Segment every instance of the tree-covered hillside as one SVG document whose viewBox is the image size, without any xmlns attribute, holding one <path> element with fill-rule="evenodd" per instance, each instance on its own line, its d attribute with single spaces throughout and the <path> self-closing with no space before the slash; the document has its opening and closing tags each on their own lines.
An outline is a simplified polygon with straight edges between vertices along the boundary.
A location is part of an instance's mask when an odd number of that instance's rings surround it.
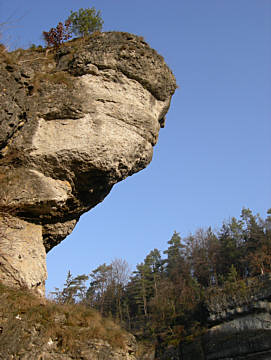
<svg viewBox="0 0 271 360">
<path fill-rule="evenodd" d="M 228 294 L 236 292 L 245 293 L 250 291 L 248 279 L 271 271 L 271 209 L 264 221 L 259 215 L 255 215 L 248 209 L 243 209 L 241 214 L 240 219 L 232 218 L 224 223 L 218 231 L 213 231 L 210 226 L 207 230 L 200 229 L 187 237 L 183 238 L 175 231 L 168 243 L 168 248 L 162 253 L 157 249 L 152 250 L 129 277 L 129 267 L 125 260 L 115 260 L 110 265 L 102 264 L 88 275 L 80 275 L 74 278 L 69 272 L 65 286 L 62 290 L 57 289 L 53 294 L 57 302 L 65 304 L 79 302 L 96 309 L 103 315 L 112 317 L 140 338 L 147 338 L 161 342 L 173 344 L 182 340 L 188 340 L 204 332 L 208 325 L 206 310 L 204 303 L 215 289 L 223 290 Z"/>
</svg>

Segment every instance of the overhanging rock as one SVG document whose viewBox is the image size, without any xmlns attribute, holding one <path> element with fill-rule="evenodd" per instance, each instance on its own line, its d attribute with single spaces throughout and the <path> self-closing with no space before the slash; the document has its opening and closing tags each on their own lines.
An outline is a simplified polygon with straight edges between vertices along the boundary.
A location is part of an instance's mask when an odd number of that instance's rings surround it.
<svg viewBox="0 0 271 360">
<path fill-rule="evenodd" d="M 145 168 L 152 159 L 153 147 L 157 141 L 160 128 L 164 126 L 165 116 L 169 108 L 171 98 L 176 88 L 175 78 L 161 56 L 148 46 L 142 38 L 128 33 L 110 32 L 99 34 L 88 39 L 77 39 L 65 44 L 57 51 L 18 50 L 12 53 L 1 53 L 0 76 L 1 97 L 0 122 L 0 213 L 0 281 L 17 286 L 27 286 L 43 294 L 46 276 L 45 253 L 64 239 L 73 229 L 80 216 L 103 200 L 114 184 Z"/>
</svg>

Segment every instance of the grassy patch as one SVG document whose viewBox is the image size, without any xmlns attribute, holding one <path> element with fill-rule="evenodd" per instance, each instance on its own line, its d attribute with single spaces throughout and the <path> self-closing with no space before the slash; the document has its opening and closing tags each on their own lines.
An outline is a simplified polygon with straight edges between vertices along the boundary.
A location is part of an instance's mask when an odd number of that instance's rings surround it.
<svg viewBox="0 0 271 360">
<path fill-rule="evenodd" d="M 33 343 L 41 346 L 46 343 L 51 339 L 56 345 L 58 352 L 65 352 L 74 353 L 79 350 L 82 344 L 86 344 L 93 339 L 97 339 L 107 341 L 114 348 L 123 348 L 125 341 L 125 332 L 118 326 L 108 319 L 104 319 L 94 310 L 78 304 L 70 305 L 62 305 L 37 297 L 25 289 L 16 289 L 7 287 L 0 283 L 0 354 L 16 354 L 22 351 L 29 349 Z"/>
<path fill-rule="evenodd" d="M 41 87 L 42 82 L 48 82 L 55 85 L 58 84 L 63 84 L 68 88 L 72 88 L 74 84 L 74 80 L 70 74 L 66 72 L 60 71 L 58 72 L 54 72 L 48 73 L 44 72 L 36 73 L 33 81 L 34 91 L 38 91 Z"/>
</svg>

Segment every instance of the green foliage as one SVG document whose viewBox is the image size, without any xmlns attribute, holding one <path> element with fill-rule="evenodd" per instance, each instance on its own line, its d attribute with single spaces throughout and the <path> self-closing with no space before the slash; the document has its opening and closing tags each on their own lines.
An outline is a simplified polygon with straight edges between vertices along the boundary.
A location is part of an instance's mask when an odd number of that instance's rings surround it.
<svg viewBox="0 0 271 360">
<path fill-rule="evenodd" d="M 91 272 L 89 289 L 82 291 L 81 302 L 88 306 L 96 309 L 103 315 L 110 316 L 119 322 L 138 337 L 152 340 L 157 339 L 166 346 L 171 345 L 177 346 L 180 341 L 191 341 L 204 332 L 208 325 L 207 318 L 206 301 L 212 299 L 214 306 L 218 303 L 222 306 L 226 304 L 239 305 L 248 302 L 259 289 L 260 283 L 255 280 L 251 281 L 251 276 L 258 275 L 271 271 L 271 209 L 266 220 L 262 220 L 258 215 L 254 216 L 249 209 L 243 209 L 240 219 L 231 218 L 228 222 L 224 222 L 220 230 L 215 232 L 210 228 L 198 230 L 186 238 L 181 238 L 180 234 L 175 231 L 168 243 L 168 247 L 164 252 L 164 259 L 158 249 L 153 249 L 139 265 L 128 280 L 127 263 L 119 260 L 113 262 L 109 265 L 103 264 Z M 71 284 L 74 279 L 69 273 L 62 295 L 66 299 L 79 299 Z M 79 289 L 82 285 L 79 280 Z"/>
<path fill-rule="evenodd" d="M 167 250 L 163 251 L 165 252 L 163 253 L 167 255 L 167 259 L 165 261 L 166 266 L 166 270 L 170 278 L 178 277 L 180 273 L 187 273 L 188 270 L 186 266 L 185 255 L 185 246 L 182 242 L 182 240 L 179 234 L 175 230 L 174 233 L 170 240 L 168 242 L 169 246 Z"/>
<path fill-rule="evenodd" d="M 90 284 L 85 295 L 84 303 L 98 310 L 102 314 L 108 316 L 113 316 L 121 322 L 123 319 L 123 313 L 127 312 L 126 299 L 124 295 L 124 289 L 127 284 L 130 272 L 129 267 L 126 261 L 121 259 L 115 259 L 110 265 L 102 264 L 90 273 Z"/>
<path fill-rule="evenodd" d="M 35 44 L 31 44 L 30 48 L 29 49 L 33 51 L 35 51 L 42 52 L 43 50 L 43 49 L 42 45 L 40 45 L 36 46 Z"/>
<path fill-rule="evenodd" d="M 231 283 L 236 283 L 238 274 L 236 269 L 234 265 L 232 264 L 229 272 L 227 277 L 227 281 Z"/>
<path fill-rule="evenodd" d="M 84 275 L 78 275 L 77 277 L 73 277 L 70 271 L 68 271 L 68 272 L 65 284 L 64 283 L 64 287 L 61 291 L 59 288 L 55 288 L 55 291 L 50 294 L 54 296 L 56 302 L 62 304 L 74 304 L 78 301 L 83 300 L 86 294 L 86 287 L 85 283 L 88 279 L 88 276 L 83 274 Z"/>
<path fill-rule="evenodd" d="M 58 48 L 66 41 L 71 38 L 73 33 L 77 36 L 86 36 L 91 34 L 94 32 L 101 31 L 103 25 L 103 21 L 101 17 L 101 12 L 92 7 L 93 8 L 87 8 L 85 9 L 81 8 L 76 12 L 71 11 L 71 13 L 69 17 L 64 23 L 60 22 L 58 24 L 55 28 L 51 28 L 48 32 L 43 30 L 42 34 L 43 38 L 45 42 L 48 47 Z M 31 49 L 35 51 L 36 47 L 32 45 Z"/>
<path fill-rule="evenodd" d="M 86 36 L 96 31 L 101 31 L 103 25 L 103 21 L 101 17 L 101 12 L 99 11 L 96 12 L 96 10 L 93 6 L 92 8 L 87 8 L 85 9 L 81 8 L 76 12 L 71 11 L 71 14 L 68 19 L 69 20 L 71 21 L 72 31 L 76 36 Z"/>
</svg>

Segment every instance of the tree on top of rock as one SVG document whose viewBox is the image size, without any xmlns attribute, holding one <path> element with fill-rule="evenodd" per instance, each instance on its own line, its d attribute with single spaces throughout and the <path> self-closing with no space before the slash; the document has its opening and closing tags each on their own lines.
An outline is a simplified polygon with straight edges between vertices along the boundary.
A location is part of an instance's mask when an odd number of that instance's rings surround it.
<svg viewBox="0 0 271 360">
<path fill-rule="evenodd" d="M 70 28 L 71 22 L 70 20 L 66 20 L 64 26 L 62 22 L 59 22 L 56 28 L 51 28 L 49 32 L 43 31 L 43 38 L 47 45 L 48 46 L 52 46 L 56 48 L 57 48 L 65 41 L 66 41 L 71 38 L 71 33 Z"/>
<path fill-rule="evenodd" d="M 71 15 L 69 16 L 68 20 L 71 21 L 72 27 L 72 32 L 77 36 L 86 36 L 96 31 L 101 31 L 103 24 L 103 20 L 102 20 L 100 11 L 95 12 L 97 11 L 96 10 L 93 6 L 92 8 L 80 9 L 76 12 L 71 11 Z"/>
<path fill-rule="evenodd" d="M 86 36 L 96 31 L 101 31 L 103 24 L 100 11 L 96 11 L 94 7 L 92 8 L 80 9 L 76 12 L 71 11 L 71 14 L 64 24 L 60 21 L 55 28 L 51 28 L 48 32 L 43 31 L 43 38 L 47 46 L 57 48 L 65 41 L 66 41 L 72 37 L 72 33 L 76 36 Z"/>
</svg>

